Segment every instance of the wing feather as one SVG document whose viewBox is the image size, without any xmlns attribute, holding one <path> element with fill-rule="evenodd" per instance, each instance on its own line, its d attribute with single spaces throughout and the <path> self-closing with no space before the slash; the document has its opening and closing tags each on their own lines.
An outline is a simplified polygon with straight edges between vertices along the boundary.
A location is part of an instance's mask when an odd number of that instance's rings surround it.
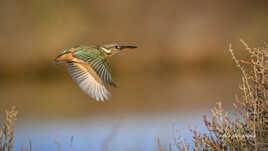
<svg viewBox="0 0 268 151">
<path fill-rule="evenodd" d="M 107 100 L 110 95 L 109 91 L 106 89 L 102 82 L 97 81 L 87 68 L 83 67 L 83 65 L 79 65 L 78 63 L 68 62 L 67 65 L 68 70 L 72 78 L 85 93 L 98 101 L 102 101 Z"/>
<path fill-rule="evenodd" d="M 116 84 L 114 82 L 110 73 L 110 70 L 109 65 L 106 59 L 97 58 L 93 59 L 92 58 L 88 60 L 88 62 L 90 65 L 96 72 L 102 80 L 103 81 L 107 84 L 110 84 L 108 85 L 112 86 L 116 87 Z"/>
<path fill-rule="evenodd" d="M 82 60 L 84 62 L 89 64 L 92 68 L 98 75 L 103 82 L 111 86 L 117 87 L 116 86 L 116 84 L 114 82 L 110 73 L 110 67 L 105 56 L 102 56 L 100 52 L 99 51 L 94 49 L 86 48 L 86 50 L 78 50 L 73 53 L 73 56 L 77 58 L 78 59 Z"/>
</svg>

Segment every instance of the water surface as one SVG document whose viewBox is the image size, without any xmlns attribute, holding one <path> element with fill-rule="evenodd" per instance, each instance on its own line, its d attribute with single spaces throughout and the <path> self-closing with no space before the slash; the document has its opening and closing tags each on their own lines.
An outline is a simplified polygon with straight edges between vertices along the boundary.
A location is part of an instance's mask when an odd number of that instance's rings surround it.
<svg viewBox="0 0 268 151">
<path fill-rule="evenodd" d="M 1 106 L 7 106 L 16 105 L 19 111 L 19 115 L 16 127 L 16 142 L 15 146 L 18 150 L 22 144 L 27 145 L 28 140 L 32 141 L 34 150 L 44 151 L 47 150 L 57 150 L 57 144 L 60 144 L 61 150 L 70 150 L 70 138 L 74 136 L 73 146 L 73 150 L 98 150 L 102 151 L 111 150 L 117 150 L 121 151 L 130 150 L 157 150 L 157 138 L 160 138 L 164 148 L 167 148 L 169 143 L 174 143 L 175 139 L 180 135 L 184 136 L 188 144 L 191 140 L 191 136 L 188 130 L 188 124 L 195 126 L 202 131 L 204 131 L 202 124 L 202 116 L 208 113 L 209 109 L 213 107 L 217 101 L 222 101 L 226 109 L 230 110 L 239 81 L 235 76 L 231 75 L 216 74 L 212 75 L 176 75 L 156 77 L 156 78 L 140 76 L 120 77 L 117 80 L 119 84 L 119 88 L 111 89 L 113 96 L 108 102 L 97 102 L 84 95 L 69 77 L 66 72 L 61 80 L 57 80 L 41 82 L 32 80 L 32 81 L 11 82 L 1 85 Z"/>
</svg>

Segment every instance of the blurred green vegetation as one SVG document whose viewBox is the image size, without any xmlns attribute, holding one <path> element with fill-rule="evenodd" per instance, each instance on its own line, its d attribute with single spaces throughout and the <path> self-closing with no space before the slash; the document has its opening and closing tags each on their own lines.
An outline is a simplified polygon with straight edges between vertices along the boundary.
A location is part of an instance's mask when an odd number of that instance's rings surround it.
<svg viewBox="0 0 268 151">
<path fill-rule="evenodd" d="M 185 106 L 198 108 L 214 103 L 216 97 L 221 96 L 223 100 L 231 100 L 234 88 L 238 82 L 237 73 L 227 49 L 230 42 L 238 46 L 238 39 L 243 38 L 252 47 L 261 44 L 268 39 L 266 1 L 257 1 L 243 0 L 233 1 L 205 0 L 201 1 L 171 0 L 167 1 L 161 0 L 148 1 L 138 0 L 115 0 L 111 1 L 97 0 L 88 1 L 80 0 L 75 1 L 59 0 L 34 0 L 22 1 L 17 0 L 13 1 L 0 1 L 0 44 L 1 48 L 0 71 L 0 95 L 2 99 L 0 105 L 6 105 L 13 104 L 19 107 L 24 113 L 29 112 L 34 115 L 58 114 L 62 115 L 87 114 L 107 112 L 145 112 L 165 110 L 166 111 L 177 110 L 178 106 L 183 110 Z M 55 64 L 54 59 L 60 51 L 78 44 L 87 45 L 109 43 L 115 42 L 137 45 L 138 49 L 113 56 L 110 60 L 112 67 L 112 74 L 119 87 L 118 89 L 110 89 L 113 95 L 112 103 L 98 104 L 83 94 L 70 78 L 65 69 Z M 237 56 L 245 55 L 242 53 Z"/>
<path fill-rule="evenodd" d="M 267 39 L 268 31 L 265 29 L 268 24 L 266 17 L 267 11 L 267 1 L 262 1 L 254 2 L 249 0 L 231 1 L 219 1 L 211 0 L 199 1 L 173 0 L 169 1 L 159 0 L 149 1 L 135 0 L 95 1 L 97 0 L 87 1 L 80 0 L 76 1 L 59 0 L 55 1 L 42 1 L 38 0 L 20 1 L 1 1 L 0 10 L 0 45 L 2 49 L 0 64 L 2 69 L 0 73 L 2 81 L 15 79 L 36 78 L 41 80 L 50 79 L 60 73 L 54 66 L 53 61 L 54 57 L 62 50 L 78 44 L 88 45 L 114 42 L 131 43 L 140 47 L 134 51 L 125 53 L 111 59 L 113 66 L 114 74 L 130 74 L 143 72 L 145 74 L 164 74 L 176 72 L 194 71 L 195 72 L 228 72 L 233 71 L 228 54 L 226 50 L 229 43 L 242 37 L 250 43 L 261 43 Z M 219 66 L 225 67 L 219 69 Z"/>
<path fill-rule="evenodd" d="M 231 43 L 239 50 L 239 39 L 243 38 L 251 47 L 262 45 L 268 38 L 267 1 L 235 0 L 205 0 L 201 1 L 191 0 L 115 0 L 111 1 L 97 0 L 78 0 L 74 1 L 66 0 L 30 0 L 26 1 L 12 0 L 2 0 L 0 4 L 0 44 L 1 48 L 0 71 L 0 106 L 5 106 L 15 105 L 23 115 L 17 119 L 25 120 L 33 117 L 44 123 L 55 120 L 59 117 L 63 119 L 71 119 L 92 116 L 98 117 L 103 116 L 127 117 L 134 114 L 144 116 L 166 113 L 178 112 L 180 117 L 193 112 L 199 112 L 210 107 L 218 100 L 224 100 L 224 104 L 228 107 L 232 105 L 239 81 L 239 76 L 228 51 L 228 44 Z M 138 49 L 120 54 L 110 58 L 113 78 L 118 82 L 119 88 L 110 90 L 112 94 L 111 101 L 101 103 L 93 100 L 83 93 L 71 79 L 65 69 L 55 64 L 53 59 L 64 49 L 70 48 L 78 44 L 85 45 L 110 43 L 114 42 L 125 44 L 137 45 Z M 239 57 L 245 55 L 242 51 L 235 54 Z"/>
</svg>

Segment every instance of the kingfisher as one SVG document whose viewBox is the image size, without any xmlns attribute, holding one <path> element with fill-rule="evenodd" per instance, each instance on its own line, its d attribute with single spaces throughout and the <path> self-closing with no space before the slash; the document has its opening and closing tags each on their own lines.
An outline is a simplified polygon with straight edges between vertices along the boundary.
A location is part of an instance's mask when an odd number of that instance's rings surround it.
<svg viewBox="0 0 268 151">
<path fill-rule="evenodd" d="M 78 46 L 68 49 L 62 51 L 55 59 L 57 64 L 62 63 L 66 64 L 69 73 L 71 77 L 77 84 L 83 92 L 94 99 L 98 101 L 104 101 L 109 99 L 110 93 L 104 85 L 108 85 L 113 87 L 117 87 L 115 83 L 112 78 L 110 70 L 110 65 L 106 59 L 124 50 L 137 48 L 137 46 L 130 46 L 115 44 L 106 44 L 101 46 Z"/>
</svg>

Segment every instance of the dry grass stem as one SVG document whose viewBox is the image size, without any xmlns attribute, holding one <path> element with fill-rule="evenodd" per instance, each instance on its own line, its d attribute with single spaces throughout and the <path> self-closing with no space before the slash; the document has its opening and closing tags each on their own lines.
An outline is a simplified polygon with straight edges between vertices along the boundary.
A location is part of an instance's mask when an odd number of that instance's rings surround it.
<svg viewBox="0 0 268 151">
<path fill-rule="evenodd" d="M 240 41 L 248 54 L 249 58 L 245 59 L 246 60 L 238 59 L 235 55 L 231 43 L 229 46 L 229 51 L 236 65 L 241 72 L 242 83 L 239 87 L 241 93 L 235 96 L 234 108 L 236 112 L 235 118 L 232 118 L 223 110 L 221 102 L 217 103 L 215 108 L 211 110 L 212 114 L 212 119 L 208 119 L 207 116 L 202 117 L 204 124 L 208 131 L 208 133 L 201 134 L 196 129 L 189 128 L 193 135 L 193 146 L 190 148 L 195 151 L 254 151 L 264 151 L 268 150 L 268 101 L 267 97 L 268 91 L 268 47 L 267 45 L 257 48 L 251 48 L 246 42 L 241 39 Z M 176 145 L 178 150 L 185 151 L 187 148 L 185 144 L 181 142 L 177 142 Z"/>
</svg>

